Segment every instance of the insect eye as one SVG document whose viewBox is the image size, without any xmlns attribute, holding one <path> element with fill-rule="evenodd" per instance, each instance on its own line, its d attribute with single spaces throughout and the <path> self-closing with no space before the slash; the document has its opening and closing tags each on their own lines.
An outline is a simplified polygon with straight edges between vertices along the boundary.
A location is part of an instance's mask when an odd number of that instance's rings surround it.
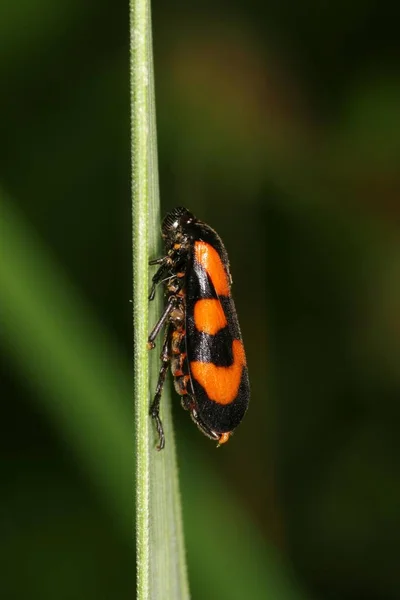
<svg viewBox="0 0 400 600">
<path fill-rule="evenodd" d="M 187 224 L 190 224 L 194 219 L 193 215 L 184 207 L 177 207 L 167 214 L 163 221 L 162 226 L 162 233 L 163 237 L 168 237 L 175 233 L 179 228 Z"/>
<path fill-rule="evenodd" d="M 177 207 L 167 214 L 163 221 L 162 226 L 162 234 L 167 235 L 178 228 L 181 216 L 186 212 L 186 209 L 182 207 Z"/>
</svg>

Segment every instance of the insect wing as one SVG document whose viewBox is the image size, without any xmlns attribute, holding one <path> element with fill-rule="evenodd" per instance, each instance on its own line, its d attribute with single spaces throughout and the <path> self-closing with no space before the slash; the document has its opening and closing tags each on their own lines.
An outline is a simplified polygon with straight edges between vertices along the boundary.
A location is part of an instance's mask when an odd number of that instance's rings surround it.
<svg viewBox="0 0 400 600">
<path fill-rule="evenodd" d="M 186 317 L 187 351 L 191 381 L 198 412 L 203 422 L 211 429 L 220 433 L 231 431 L 240 423 L 247 408 L 249 396 L 249 385 L 245 355 L 235 308 L 230 292 L 229 274 L 220 255 L 214 247 L 203 242 L 195 242 L 192 266 L 188 269 L 187 278 Z"/>
</svg>

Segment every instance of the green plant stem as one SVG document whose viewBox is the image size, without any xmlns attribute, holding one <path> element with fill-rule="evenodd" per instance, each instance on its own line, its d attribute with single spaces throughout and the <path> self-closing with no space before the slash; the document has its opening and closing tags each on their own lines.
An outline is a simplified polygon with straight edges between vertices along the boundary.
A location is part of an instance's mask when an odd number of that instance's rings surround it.
<svg viewBox="0 0 400 600">
<path fill-rule="evenodd" d="M 149 414 L 150 399 L 155 390 L 158 374 L 158 352 L 151 353 L 150 390 L 148 382 L 149 366 L 147 339 L 149 328 L 148 297 L 148 259 L 159 255 L 159 202 L 153 65 L 150 7 L 149 0 L 131 0 L 131 75 L 132 129 L 132 184 L 134 308 L 134 347 L 136 458 L 136 537 L 137 559 L 137 600 L 169 598 L 176 600 L 189 598 L 175 447 L 169 397 L 166 391 L 163 395 L 162 415 L 166 439 L 166 448 L 161 453 L 155 450 L 156 440 Z M 150 319 L 153 324 L 160 313 L 161 307 L 158 294 L 150 309 Z"/>
<path fill-rule="evenodd" d="M 136 554 L 137 576 L 137 598 L 143 600 L 150 598 L 149 574 L 150 549 L 149 544 L 149 496 L 150 492 L 149 469 L 149 441 L 148 388 L 148 355 L 144 341 L 148 330 L 148 313 L 146 297 L 147 293 L 148 233 L 148 212 L 149 196 L 148 173 L 149 152 L 148 131 L 148 51 L 146 41 L 149 26 L 147 4 L 146 0 L 136 0 L 131 3 L 131 58 L 132 140 L 132 180 L 133 202 L 132 206 L 133 226 L 133 308 L 134 330 L 134 377 L 136 456 Z"/>
</svg>

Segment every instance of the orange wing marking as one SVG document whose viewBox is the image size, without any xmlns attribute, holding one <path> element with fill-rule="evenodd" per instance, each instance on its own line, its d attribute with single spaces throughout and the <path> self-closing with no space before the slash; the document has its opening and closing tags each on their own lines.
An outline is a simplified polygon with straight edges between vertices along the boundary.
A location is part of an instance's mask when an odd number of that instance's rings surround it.
<svg viewBox="0 0 400 600">
<path fill-rule="evenodd" d="M 226 296 L 230 296 L 230 289 L 228 277 L 218 252 L 210 245 L 201 241 L 197 241 L 195 244 L 195 260 L 205 269 L 211 280 L 218 295 Z"/>
<path fill-rule="evenodd" d="M 197 330 L 207 334 L 214 335 L 221 329 L 227 326 L 227 320 L 220 302 L 218 299 L 203 299 L 197 301 L 194 307 L 194 320 Z"/>
<path fill-rule="evenodd" d="M 246 360 L 243 345 L 240 340 L 234 340 L 232 345 L 233 357 L 233 364 L 228 367 L 223 367 L 217 366 L 210 362 L 205 363 L 196 361 L 190 362 L 191 373 L 196 380 L 204 389 L 209 399 L 223 405 L 227 405 L 234 401 L 238 393 L 243 369 L 246 364 Z"/>
</svg>

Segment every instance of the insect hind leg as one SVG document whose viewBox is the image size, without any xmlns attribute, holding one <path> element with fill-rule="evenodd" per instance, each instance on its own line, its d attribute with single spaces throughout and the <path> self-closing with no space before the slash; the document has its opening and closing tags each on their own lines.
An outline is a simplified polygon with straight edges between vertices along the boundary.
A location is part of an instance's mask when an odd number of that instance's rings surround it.
<svg viewBox="0 0 400 600">
<path fill-rule="evenodd" d="M 170 361 L 169 343 L 170 343 L 171 324 L 170 323 L 166 330 L 161 355 L 160 354 L 161 364 L 155 395 L 150 408 L 150 416 L 154 419 L 159 439 L 159 443 L 157 447 L 158 450 L 162 450 L 165 446 L 165 436 L 162 422 L 159 415 L 161 397 Z"/>
</svg>

